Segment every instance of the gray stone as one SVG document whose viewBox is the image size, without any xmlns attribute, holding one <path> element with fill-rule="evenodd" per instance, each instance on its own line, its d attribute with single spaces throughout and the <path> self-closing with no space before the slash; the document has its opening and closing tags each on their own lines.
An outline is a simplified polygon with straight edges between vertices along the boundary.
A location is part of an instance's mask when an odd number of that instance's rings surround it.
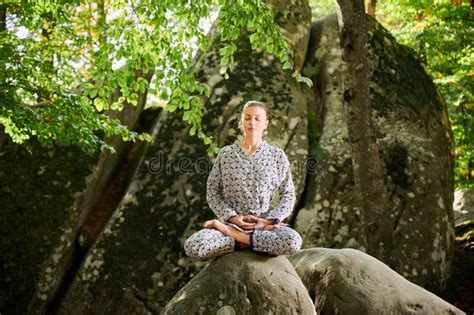
<svg viewBox="0 0 474 315">
<path fill-rule="evenodd" d="M 4 236 L 0 244 L 3 268 L 0 273 L 0 282 L 4 283 L 0 289 L 0 313 L 23 313 L 27 311 L 31 314 L 44 313 L 51 302 L 55 297 L 74 259 L 75 242 L 80 228 L 114 175 L 116 168 L 125 158 L 130 145 L 116 136 L 105 140 L 116 148 L 115 155 L 106 149 L 90 156 L 76 148 L 58 143 L 52 145 L 42 146 L 32 140 L 32 155 L 22 146 L 12 142 L 2 129 L 0 133 L 0 184 L 0 230 Z M 126 105 L 122 112 L 108 111 L 109 115 L 119 120 L 131 129 L 135 128 L 146 97 L 141 92 L 137 106 Z"/>
<path fill-rule="evenodd" d="M 160 314 L 166 315 L 205 314 L 303 314 L 316 314 L 313 303 L 298 275 L 286 257 L 265 255 L 259 254 L 252 251 L 242 251 L 225 255 L 216 259 L 197 275 L 173 297 Z"/>
<path fill-rule="evenodd" d="M 25 148 L 7 139 L 1 147 L 0 157 L 0 231 L 3 236 L 0 242 L 1 269 L 0 276 L 0 313 L 22 314 L 28 311 L 42 313 L 53 298 L 70 265 L 73 254 L 73 241 L 76 233 L 80 226 L 85 209 L 81 207 L 92 197 L 88 188 L 93 184 L 93 176 L 98 156 L 88 156 L 76 148 L 65 147 L 52 145 L 45 147 L 31 141 L 33 156 Z"/>
<path fill-rule="evenodd" d="M 474 220 L 474 190 L 470 189 L 464 188 L 455 192 L 453 207 L 454 212 L 455 224 L 457 225 L 463 222 Z"/>
<path fill-rule="evenodd" d="M 353 249 L 340 249 L 312 248 L 303 250 L 296 254 L 288 257 L 305 285 L 316 306 L 316 311 L 320 314 L 465 314 L 464 312 L 428 291 L 410 282 L 377 259 L 360 251 Z"/>
<path fill-rule="evenodd" d="M 366 222 L 365 210 L 358 204 L 354 187 L 353 168 L 344 107 L 342 77 L 345 73 L 342 61 L 337 20 L 334 14 L 314 23 L 304 72 L 312 77 L 315 84 L 316 107 L 309 109 L 310 152 L 314 159 L 310 176 L 307 181 L 306 194 L 295 221 L 295 229 L 303 236 L 303 247 L 355 248 L 367 252 L 367 240 L 374 236 L 372 231 L 377 231 L 383 238 L 373 255 L 410 280 L 434 292 L 441 292 L 446 286 L 450 273 L 453 256 L 454 227 L 452 206 L 453 194 L 453 169 L 452 136 L 445 103 L 412 51 L 396 43 L 393 37 L 373 19 L 368 17 L 369 36 L 369 58 L 373 73 L 371 83 L 371 101 L 373 109 L 373 121 L 384 174 L 388 205 L 384 213 L 379 213 L 376 222 Z"/>
</svg>

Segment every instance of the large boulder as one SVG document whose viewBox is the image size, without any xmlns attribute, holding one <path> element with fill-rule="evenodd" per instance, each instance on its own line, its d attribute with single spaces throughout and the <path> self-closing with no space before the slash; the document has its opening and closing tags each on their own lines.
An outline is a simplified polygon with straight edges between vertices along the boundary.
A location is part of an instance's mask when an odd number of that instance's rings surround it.
<svg viewBox="0 0 474 315">
<path fill-rule="evenodd" d="M 0 313 L 20 314 L 37 309 L 40 313 L 53 298 L 71 263 L 75 234 L 79 228 L 84 215 L 85 205 L 93 195 L 89 189 L 92 185 L 98 156 L 88 156 L 76 148 L 54 146 L 44 147 L 31 142 L 32 154 L 23 147 L 12 142 L 7 135 L 2 134 L 0 148 L 0 232 L 2 236 L 0 244 Z"/>
<path fill-rule="evenodd" d="M 444 289 L 449 278 L 453 253 L 454 230 L 452 205 L 453 197 L 453 168 L 452 135 L 445 103 L 412 51 L 396 43 L 395 39 L 379 24 L 368 16 L 369 40 L 369 58 L 373 73 L 370 84 L 371 101 L 373 110 L 373 123 L 383 169 L 387 206 L 374 223 L 365 221 L 364 211 L 358 203 L 355 190 L 351 153 L 343 101 L 343 85 L 344 67 L 341 57 L 338 22 L 334 14 L 316 22 L 313 26 L 304 73 L 311 76 L 315 84 L 316 107 L 309 109 L 310 150 L 314 162 L 306 189 L 307 193 L 295 220 L 295 229 L 303 236 L 303 247 L 355 248 L 367 252 L 367 240 L 373 237 L 373 230 L 383 235 L 383 239 L 373 256 L 384 260 L 386 264 L 410 280 L 437 293 Z"/>
<path fill-rule="evenodd" d="M 216 259 L 198 274 L 173 297 L 160 314 L 166 315 L 207 314 L 316 314 L 311 298 L 301 280 L 291 264 L 285 256 L 276 256 L 258 254 L 252 251 L 242 251 L 228 254 Z"/>
<path fill-rule="evenodd" d="M 464 314 L 464 312 L 428 291 L 410 282 L 380 261 L 373 257 L 355 249 L 342 249 L 313 248 L 303 250 L 294 255 L 288 257 L 301 278 L 314 302 L 318 314 Z"/>
<path fill-rule="evenodd" d="M 180 112 L 165 111 L 160 114 L 152 134 L 156 143 L 147 146 L 126 193 L 105 229 L 89 252 L 74 279 L 59 308 L 59 313 L 113 313 L 127 311 L 138 313 L 159 312 L 176 293 L 183 286 L 202 268 L 203 263 L 195 263 L 186 257 L 183 248 L 184 242 L 192 233 L 201 228 L 202 222 L 213 216 L 206 202 L 206 180 L 212 164 L 207 157 L 206 147 L 195 136 L 189 136 L 190 126 L 183 121 Z M 204 100 L 205 108 L 203 120 L 204 131 L 215 138 L 219 147 L 232 143 L 237 137 L 237 125 L 240 110 L 246 100 L 261 99 L 269 105 L 271 120 L 269 124 L 267 142 L 284 148 L 291 162 L 305 161 L 307 153 L 307 130 L 306 109 L 312 98 L 310 90 L 295 82 L 290 73 L 283 70 L 280 62 L 263 51 L 252 51 L 246 31 L 237 42 L 238 50 L 234 58 L 238 65 L 226 81 L 220 74 L 219 48 L 223 46 L 216 37 L 209 51 L 197 57 L 192 70 L 199 80 L 207 82 L 212 88 L 210 97 Z M 276 14 L 283 25 L 308 25 L 305 32 L 309 32 L 310 10 L 307 1 L 296 1 L 290 4 L 274 1 Z M 292 167 L 296 187 L 299 195 L 303 192 L 306 172 L 305 168 L 293 162 Z M 293 43 L 294 49 L 307 43 Z M 300 36 L 300 40 L 307 41 L 308 36 Z"/>
<path fill-rule="evenodd" d="M 456 191 L 454 197 L 454 202 L 453 206 L 455 221 L 455 225 L 468 221 L 474 220 L 474 189 L 463 188 Z"/>
<path fill-rule="evenodd" d="M 117 136 L 105 140 L 117 149 L 114 155 L 107 149 L 90 156 L 76 148 L 58 143 L 44 147 L 31 140 L 32 152 L 28 152 L 26 148 L 15 143 L 0 129 L 0 230 L 2 237 L 0 244 L 0 313 L 44 313 L 57 294 L 73 263 L 76 251 L 76 241 L 80 228 L 108 185 L 127 154 L 130 144 L 123 141 Z M 108 111 L 109 115 L 120 120 L 131 129 L 136 128 L 138 119 L 145 103 L 146 95 L 141 93 L 137 106 L 127 105 L 122 112 Z"/>
</svg>

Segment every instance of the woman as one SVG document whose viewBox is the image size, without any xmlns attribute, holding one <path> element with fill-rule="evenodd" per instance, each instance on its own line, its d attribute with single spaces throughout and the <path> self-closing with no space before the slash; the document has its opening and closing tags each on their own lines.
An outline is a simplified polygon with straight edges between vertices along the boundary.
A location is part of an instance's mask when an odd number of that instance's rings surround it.
<svg viewBox="0 0 474 315">
<path fill-rule="evenodd" d="M 245 139 L 240 143 L 237 139 L 234 144 L 222 147 L 207 180 L 207 202 L 217 218 L 203 223 L 204 228 L 190 236 L 184 244 L 186 254 L 191 257 L 204 260 L 237 250 L 246 248 L 275 255 L 282 255 L 293 254 L 301 248 L 302 240 L 299 234 L 281 221 L 291 214 L 295 201 L 295 194 L 289 162 L 285 152 L 281 149 L 268 144 L 262 137 L 269 124 L 267 111 L 263 102 L 251 101 L 246 103 L 243 109 L 239 123 L 239 127 L 244 133 Z M 272 196 L 277 189 L 279 193 L 279 199 L 274 209 L 271 205 Z"/>
</svg>

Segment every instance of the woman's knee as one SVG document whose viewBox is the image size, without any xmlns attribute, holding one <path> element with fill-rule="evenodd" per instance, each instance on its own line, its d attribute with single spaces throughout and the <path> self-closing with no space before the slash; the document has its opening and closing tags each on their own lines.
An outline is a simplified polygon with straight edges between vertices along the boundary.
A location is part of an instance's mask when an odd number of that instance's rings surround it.
<svg viewBox="0 0 474 315">
<path fill-rule="evenodd" d="M 286 255 L 290 255 L 294 254 L 300 250 L 302 245 L 302 239 L 300 235 L 295 230 L 292 234 L 291 232 L 289 239 L 288 237 L 288 254 Z"/>
<path fill-rule="evenodd" d="M 204 234 L 201 230 L 196 232 L 186 239 L 186 240 L 183 247 L 187 256 L 197 259 L 202 259 L 200 256 L 202 251 L 201 248 L 205 244 L 208 237 L 207 236 L 205 232 Z"/>
<path fill-rule="evenodd" d="M 300 250 L 302 245 L 302 238 L 297 231 L 294 230 L 290 228 L 286 227 L 283 236 L 281 240 L 284 244 L 285 249 L 283 254 L 286 255 L 290 255 L 294 254 Z"/>
<path fill-rule="evenodd" d="M 281 227 L 278 229 L 270 232 L 266 231 L 259 231 L 254 233 L 253 239 L 254 237 L 254 250 L 262 252 L 266 252 L 275 255 L 289 255 L 293 254 L 297 252 L 301 249 L 302 243 L 302 239 L 300 235 L 294 230 L 288 227 Z"/>
<path fill-rule="evenodd" d="M 225 236 L 218 231 L 209 229 L 204 229 L 197 232 L 192 235 L 186 240 L 184 244 L 184 248 L 186 255 L 192 258 L 200 260 L 204 260 L 219 256 L 223 250 L 230 246 L 225 246 L 227 242 L 221 237 Z"/>
<path fill-rule="evenodd" d="M 196 258 L 197 251 L 196 250 L 198 246 L 198 244 L 196 244 L 196 240 L 194 238 L 194 234 L 187 239 L 186 240 L 183 247 L 186 255 L 193 258 Z"/>
</svg>

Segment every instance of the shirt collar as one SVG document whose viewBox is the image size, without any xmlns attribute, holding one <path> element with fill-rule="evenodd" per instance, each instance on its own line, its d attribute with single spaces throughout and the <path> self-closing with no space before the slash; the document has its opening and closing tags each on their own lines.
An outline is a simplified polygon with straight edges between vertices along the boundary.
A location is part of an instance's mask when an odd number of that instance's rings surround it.
<svg viewBox="0 0 474 315">
<path fill-rule="evenodd" d="M 262 142 L 257 148 L 250 156 L 254 155 L 258 152 L 262 150 L 268 145 L 266 140 L 263 140 Z M 247 156 L 245 153 L 244 149 L 242 148 L 240 144 L 240 139 L 239 141 L 238 139 L 234 141 L 234 145 L 236 148 L 238 152 L 242 153 L 242 154 Z"/>
</svg>

